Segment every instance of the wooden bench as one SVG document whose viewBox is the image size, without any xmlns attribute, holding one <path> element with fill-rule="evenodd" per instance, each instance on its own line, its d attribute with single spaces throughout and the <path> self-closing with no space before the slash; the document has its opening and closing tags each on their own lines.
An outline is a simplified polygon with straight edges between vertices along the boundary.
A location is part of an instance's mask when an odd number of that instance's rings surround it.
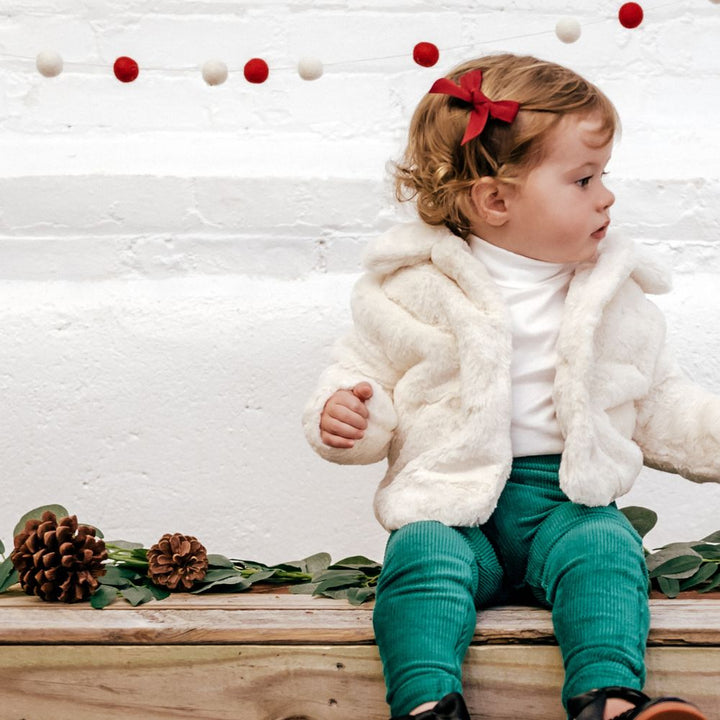
<svg viewBox="0 0 720 720">
<path fill-rule="evenodd" d="M 371 604 L 355 608 L 345 602 L 285 594 L 180 595 L 134 608 L 120 601 L 99 612 L 86 605 L 51 605 L 13 591 L 0 597 L 0 720 L 141 720 L 195 718 L 211 720 L 388 720 L 381 666 L 373 636 Z M 548 611 L 536 608 L 502 607 L 481 612 L 465 668 L 465 692 L 474 720 L 507 719 L 560 720 L 565 716 L 558 700 L 563 673 Z M 651 600 L 652 626 L 648 650 L 649 692 L 677 693 L 700 704 L 711 720 L 720 720 L 720 599 Z"/>
</svg>

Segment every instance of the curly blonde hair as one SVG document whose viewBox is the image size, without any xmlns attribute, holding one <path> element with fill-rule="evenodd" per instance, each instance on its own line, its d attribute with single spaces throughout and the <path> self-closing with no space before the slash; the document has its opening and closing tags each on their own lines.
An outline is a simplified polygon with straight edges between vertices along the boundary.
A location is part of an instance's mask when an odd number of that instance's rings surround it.
<svg viewBox="0 0 720 720">
<path fill-rule="evenodd" d="M 515 100 L 521 105 L 515 120 L 510 124 L 490 118 L 482 134 L 461 146 L 471 109 L 467 103 L 444 94 L 427 94 L 422 98 L 411 120 L 408 143 L 402 159 L 393 166 L 396 198 L 401 201 L 415 200 L 421 219 L 431 225 L 445 225 L 455 234 L 466 239 L 471 232 L 470 190 L 480 177 L 492 176 L 509 183 L 518 182 L 524 172 L 537 165 L 543 159 L 544 141 L 563 116 L 570 114 L 586 115 L 596 114 L 600 117 L 602 144 L 612 139 L 619 130 L 619 119 L 613 104 L 601 90 L 568 68 L 530 56 L 519 56 L 507 53 L 487 56 L 466 62 L 453 69 L 446 77 L 457 83 L 460 76 L 472 70 L 483 70 L 482 90 L 491 100 Z"/>
</svg>

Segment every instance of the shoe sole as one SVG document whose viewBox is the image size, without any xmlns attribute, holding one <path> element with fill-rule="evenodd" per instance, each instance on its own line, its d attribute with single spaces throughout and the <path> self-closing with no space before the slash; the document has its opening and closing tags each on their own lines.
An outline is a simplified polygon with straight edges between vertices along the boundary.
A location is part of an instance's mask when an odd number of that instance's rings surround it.
<svg viewBox="0 0 720 720">
<path fill-rule="evenodd" d="M 692 705 L 686 703 L 675 701 L 664 701 L 651 706 L 640 712 L 635 718 L 635 720 L 707 720 L 706 716 L 699 710 Z"/>
</svg>

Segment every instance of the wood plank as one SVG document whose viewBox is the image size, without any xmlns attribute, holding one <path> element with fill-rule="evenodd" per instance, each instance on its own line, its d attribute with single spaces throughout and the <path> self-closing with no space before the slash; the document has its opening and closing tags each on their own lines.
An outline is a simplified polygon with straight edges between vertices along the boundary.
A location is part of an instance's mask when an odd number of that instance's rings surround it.
<svg viewBox="0 0 720 720">
<path fill-rule="evenodd" d="M 253 610 L 235 611 L 213 610 L 178 610 L 162 609 L 158 606 L 142 606 L 132 613 L 88 610 L 82 613 L 53 606 L 44 611 L 20 609 L 4 609 L 0 616 L 0 644 L 139 644 L 143 645 L 176 644 L 279 643 L 323 644 L 332 643 L 374 643 L 371 612 L 365 611 L 348 612 L 331 610 Z"/>
<path fill-rule="evenodd" d="M 368 720 L 387 720 L 381 666 L 376 648 L 357 646 L 241 646 L 148 646 L 42 647 L 7 646 L 0 648 L 0 717 L 4 720 L 98 720 L 125 720 L 135 718 L 225 720 L 347 720 L 358 717 Z M 562 670 L 558 647 L 481 645 L 471 647 L 464 667 L 466 696 L 474 720 L 515 720 L 519 717 L 531 717 L 535 720 L 560 720 L 563 715 L 559 702 Z M 653 648 L 648 653 L 649 680 L 647 690 L 652 694 L 677 693 L 699 704 L 710 717 L 720 717 L 720 695 L 716 686 L 720 671 L 720 652 L 710 648 Z"/>
<path fill-rule="evenodd" d="M 372 604 L 355 607 L 344 601 L 283 594 L 249 594 L 178 596 L 133 608 L 125 602 L 117 602 L 102 611 L 93 610 L 88 604 L 65 605 L 44 603 L 36 598 L 15 594 L 0 597 L 0 644 L 216 644 L 239 643 L 328 644 L 373 644 Z M 650 600 L 652 623 L 649 645 L 686 645 L 720 646 L 720 600 L 665 600 Z M 507 644 L 514 643 L 555 644 L 550 612 L 539 608 L 507 606 L 480 611 L 473 643 L 479 644 Z"/>
</svg>

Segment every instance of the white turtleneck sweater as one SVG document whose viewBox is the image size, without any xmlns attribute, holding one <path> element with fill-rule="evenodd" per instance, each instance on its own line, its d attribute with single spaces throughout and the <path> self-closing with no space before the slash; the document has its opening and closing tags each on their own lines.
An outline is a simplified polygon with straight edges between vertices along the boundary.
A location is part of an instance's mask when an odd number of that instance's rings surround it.
<svg viewBox="0 0 720 720">
<path fill-rule="evenodd" d="M 511 363 L 512 403 L 511 437 L 514 457 L 562 453 L 564 443 L 556 418 L 552 394 L 557 357 L 555 349 L 568 288 L 575 268 L 575 264 L 559 264 L 541 261 L 516 254 L 491 244 L 472 235 L 468 240 L 473 254 L 482 262 L 497 285 L 509 309 L 512 326 L 512 341 L 513 355 Z"/>
</svg>

